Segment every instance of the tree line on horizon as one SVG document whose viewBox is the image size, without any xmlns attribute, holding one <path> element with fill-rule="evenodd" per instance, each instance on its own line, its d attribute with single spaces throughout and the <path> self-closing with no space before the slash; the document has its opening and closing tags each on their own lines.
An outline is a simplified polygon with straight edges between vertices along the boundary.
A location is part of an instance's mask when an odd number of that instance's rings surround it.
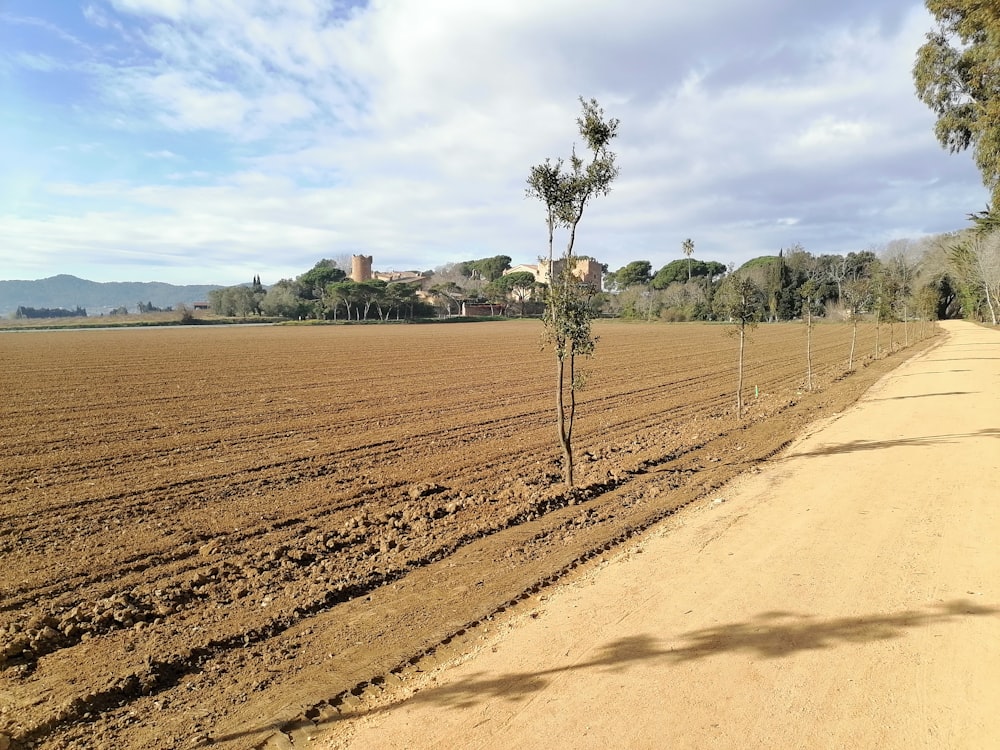
<svg viewBox="0 0 1000 750">
<path fill-rule="evenodd" d="M 650 260 L 633 260 L 615 271 L 605 270 L 602 289 L 588 289 L 587 304 L 596 316 L 653 321 L 715 321 L 727 319 L 725 305 L 717 301 L 718 293 L 737 278 L 747 278 L 760 293 L 759 321 L 772 322 L 810 318 L 846 319 L 863 314 L 886 321 L 917 317 L 927 320 L 961 317 L 972 320 L 995 323 L 1000 312 L 1000 236 L 984 235 L 972 229 L 915 240 L 897 240 L 881 248 L 815 256 L 799 244 L 751 260 L 737 268 L 689 256 L 671 260 L 655 271 Z M 421 272 L 417 282 L 352 281 L 336 260 L 324 259 L 295 279 L 283 279 L 266 289 L 256 275 L 251 283 L 210 291 L 209 300 L 213 313 L 229 317 L 261 316 L 294 319 L 386 321 L 459 315 L 463 303 L 495 306 L 496 314 L 541 316 L 547 285 L 537 283 L 530 272 L 503 273 L 511 268 L 511 257 L 499 255 L 447 265 Z"/>
<path fill-rule="evenodd" d="M 87 317 L 87 310 L 79 306 L 74 309 L 60 308 L 39 308 L 21 305 L 17 307 L 13 315 L 14 319 L 41 319 L 54 318 Z"/>
</svg>

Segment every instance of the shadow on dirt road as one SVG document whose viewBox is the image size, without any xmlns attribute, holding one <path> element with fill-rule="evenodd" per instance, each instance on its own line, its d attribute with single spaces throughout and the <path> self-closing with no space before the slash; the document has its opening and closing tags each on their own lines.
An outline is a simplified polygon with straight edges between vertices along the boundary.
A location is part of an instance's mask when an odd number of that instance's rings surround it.
<svg viewBox="0 0 1000 750">
<path fill-rule="evenodd" d="M 787 460 L 803 457 L 814 457 L 886 449 L 898 447 L 919 447 L 952 443 L 965 439 L 975 439 L 985 437 L 991 437 L 1000 438 L 1000 428 L 989 428 L 969 433 L 959 433 L 895 439 L 882 441 L 858 440 L 837 444 L 825 445 L 815 450 L 800 453 L 792 452 L 781 460 Z"/>
<path fill-rule="evenodd" d="M 970 616 L 998 616 L 1000 609 L 958 599 L 924 608 L 888 614 L 821 619 L 792 612 L 776 611 L 764 612 L 748 620 L 682 633 L 672 640 L 645 634 L 615 640 L 601 647 L 594 658 L 561 668 L 534 672 L 516 672 L 497 676 L 478 673 L 460 682 L 422 690 L 407 699 L 407 704 L 424 703 L 462 711 L 495 698 L 515 702 L 524 700 L 548 686 L 552 676 L 582 670 L 623 671 L 638 663 L 656 662 L 667 665 L 702 659 L 729 652 L 745 652 L 755 659 L 779 659 L 801 651 L 822 649 L 905 637 L 908 630 L 953 621 Z M 373 715 L 390 712 L 402 704 L 394 703 L 387 706 L 351 711 L 350 716 Z M 314 723 L 317 728 L 334 725 L 340 717 Z M 217 737 L 220 742 L 231 737 Z"/>
</svg>

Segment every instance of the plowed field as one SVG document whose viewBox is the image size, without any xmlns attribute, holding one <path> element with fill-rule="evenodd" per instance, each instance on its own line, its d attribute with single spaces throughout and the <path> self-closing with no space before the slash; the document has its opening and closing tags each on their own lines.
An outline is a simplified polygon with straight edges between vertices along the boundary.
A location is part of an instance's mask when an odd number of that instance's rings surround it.
<svg viewBox="0 0 1000 750">
<path fill-rule="evenodd" d="M 721 326 L 598 324 L 599 343 L 580 400 L 576 437 L 578 489 L 561 488 L 552 411 L 554 363 L 541 348 L 537 321 L 429 326 L 235 327 L 0 333 L 0 746 L 142 748 L 285 746 L 370 691 L 389 687 L 424 657 L 586 560 L 700 497 L 780 450 L 804 423 L 851 403 L 877 377 L 914 349 L 869 363 L 845 378 L 851 327 L 822 324 L 813 333 L 815 391 L 804 392 L 805 330 L 801 324 L 761 326 L 748 348 L 748 417 L 738 424 L 733 413 L 736 345 Z M 857 358 L 873 351 L 875 328 L 861 326 Z M 913 324 L 905 334 L 912 344 L 920 330 Z"/>
</svg>

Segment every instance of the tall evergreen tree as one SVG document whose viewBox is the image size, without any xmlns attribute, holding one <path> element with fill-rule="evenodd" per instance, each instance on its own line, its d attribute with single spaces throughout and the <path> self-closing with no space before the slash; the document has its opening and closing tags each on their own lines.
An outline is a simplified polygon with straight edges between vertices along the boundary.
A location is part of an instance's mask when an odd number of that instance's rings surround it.
<svg viewBox="0 0 1000 750">
<path fill-rule="evenodd" d="M 1000 3 L 995 0 L 926 0 L 926 5 L 937 21 L 937 29 L 927 34 L 927 42 L 919 48 L 913 72 L 917 96 L 938 115 L 935 130 L 939 142 L 953 153 L 971 148 L 984 183 L 992 192 L 990 211 L 979 217 L 997 223 L 997 212 L 1000 208 Z"/>
</svg>

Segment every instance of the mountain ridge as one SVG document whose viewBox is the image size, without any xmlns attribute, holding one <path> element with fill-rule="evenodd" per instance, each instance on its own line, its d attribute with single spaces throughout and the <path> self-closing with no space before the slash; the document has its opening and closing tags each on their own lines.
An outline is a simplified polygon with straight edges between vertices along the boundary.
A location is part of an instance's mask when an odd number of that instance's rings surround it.
<svg viewBox="0 0 1000 750">
<path fill-rule="evenodd" d="M 97 315 L 125 306 L 131 312 L 136 312 L 139 303 L 148 303 L 161 308 L 207 301 L 209 291 L 225 288 L 221 285 L 176 285 L 163 282 L 97 282 L 84 279 L 68 274 L 58 274 L 44 279 L 32 280 L 0 280 L 0 316 L 11 316 L 19 307 L 75 309 L 79 307 L 86 309 L 89 315 Z"/>
</svg>

